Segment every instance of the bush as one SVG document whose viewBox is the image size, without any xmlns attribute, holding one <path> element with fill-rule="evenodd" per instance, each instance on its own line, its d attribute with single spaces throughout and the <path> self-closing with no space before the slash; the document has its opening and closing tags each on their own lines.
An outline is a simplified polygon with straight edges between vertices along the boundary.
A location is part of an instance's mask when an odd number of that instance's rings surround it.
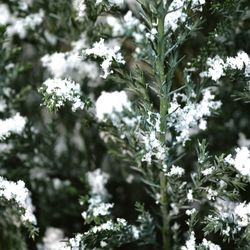
<svg viewBox="0 0 250 250">
<path fill-rule="evenodd" d="M 250 249 L 250 205 L 248 196 L 250 173 L 250 133 L 249 125 L 250 79 L 250 33 L 250 5 L 247 0 L 236 1 L 174 0 L 88 0 L 58 1 L 8 0 L 0 4 L 0 168 L 0 250 L 33 250 L 132 249 L 195 250 Z"/>
</svg>

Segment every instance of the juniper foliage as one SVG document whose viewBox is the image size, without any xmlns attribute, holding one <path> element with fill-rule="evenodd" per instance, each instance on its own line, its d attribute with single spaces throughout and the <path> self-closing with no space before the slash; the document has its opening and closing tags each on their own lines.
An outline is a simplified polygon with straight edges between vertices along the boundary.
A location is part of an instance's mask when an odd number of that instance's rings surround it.
<svg viewBox="0 0 250 250">
<path fill-rule="evenodd" d="M 36 249 L 40 250 L 87 249 L 173 249 L 190 250 L 249 249 L 250 207 L 248 194 L 250 175 L 249 105 L 250 99 L 250 57 L 249 34 L 250 6 L 248 1 L 162 0 L 140 0 L 136 1 L 110 0 L 37 1 L 33 0 L 8 1 L 0 3 L 0 181 L 0 249 L 11 250 Z"/>
</svg>

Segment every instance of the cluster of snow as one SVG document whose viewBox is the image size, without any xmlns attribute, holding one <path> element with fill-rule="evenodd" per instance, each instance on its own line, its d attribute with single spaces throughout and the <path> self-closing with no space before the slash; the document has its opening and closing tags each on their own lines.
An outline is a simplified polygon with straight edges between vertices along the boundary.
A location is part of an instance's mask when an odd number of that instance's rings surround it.
<svg viewBox="0 0 250 250">
<path fill-rule="evenodd" d="M 90 192 L 92 195 L 96 195 L 107 196 L 108 193 L 105 187 L 109 179 L 109 175 L 101 170 L 102 169 L 97 169 L 95 170 L 87 173 L 87 177 L 88 183 L 90 187 Z"/>
<path fill-rule="evenodd" d="M 86 14 L 86 9 L 85 0 L 73 0 L 72 4 L 75 11 L 76 11 L 78 21 L 79 20 L 83 20 Z"/>
<path fill-rule="evenodd" d="M 166 157 L 167 152 L 167 148 L 162 143 L 159 136 L 161 132 L 160 129 L 160 114 L 154 112 L 148 111 L 145 118 L 146 118 L 145 123 L 146 121 L 146 129 L 142 129 L 140 128 L 136 135 L 142 148 L 143 155 L 142 160 L 150 164 L 151 164 L 153 158 L 157 160 L 163 161 Z"/>
<path fill-rule="evenodd" d="M 120 47 L 117 45 L 116 45 L 112 47 L 105 43 L 103 38 L 101 38 L 99 42 L 96 42 L 94 43 L 92 48 L 88 49 L 85 50 L 85 54 L 88 55 L 92 55 L 103 59 L 103 62 L 101 63 L 101 67 L 104 72 L 104 74 L 100 77 L 105 78 L 109 77 L 107 76 L 109 75 L 113 73 L 113 72 L 111 69 L 111 67 L 113 60 L 121 64 L 126 64 L 122 55 L 119 51 L 120 51 Z"/>
<path fill-rule="evenodd" d="M 248 148 L 246 147 L 236 148 L 236 154 L 234 158 L 233 158 L 231 154 L 226 157 L 225 160 L 228 163 L 234 166 L 237 171 L 242 175 L 245 176 L 250 180 L 250 152 Z"/>
<path fill-rule="evenodd" d="M 191 1 L 183 0 L 173 0 L 170 5 L 168 10 L 168 14 L 165 17 L 165 29 L 175 31 L 178 27 L 180 23 L 185 23 L 185 20 L 186 22 L 188 16 L 186 12 L 186 10 L 190 2 Z M 202 5 L 206 4 L 205 3 L 205 0 L 194 0 L 192 1 L 191 2 L 191 8 L 198 11 L 202 10 Z"/>
<path fill-rule="evenodd" d="M 243 70 L 244 68 L 244 73 L 247 78 L 250 74 L 250 58 L 248 54 L 242 51 L 241 51 L 234 57 L 228 57 L 224 60 L 217 55 L 216 56 L 212 58 L 208 58 L 207 61 L 208 70 L 201 73 L 200 76 L 210 78 L 215 81 L 218 81 L 221 77 L 225 75 L 225 71 L 228 70 Z"/>
<path fill-rule="evenodd" d="M 119 36 L 123 36 L 127 34 L 125 33 L 131 34 L 133 38 L 134 38 L 136 43 L 140 43 L 144 38 L 145 36 L 146 26 L 140 22 L 141 21 L 134 16 L 133 15 L 132 11 L 129 10 L 123 17 L 122 19 L 119 19 L 113 16 L 107 16 L 107 24 L 112 28 L 112 32 L 114 37 Z"/>
<path fill-rule="evenodd" d="M 121 8 L 124 4 L 124 0 L 108 0 L 108 2 L 111 6 L 116 5 L 117 6 L 121 6 Z M 98 5 L 104 2 L 102 1 L 104 0 L 96 0 L 96 5 Z"/>
<path fill-rule="evenodd" d="M 190 235 L 188 240 L 186 241 L 185 246 L 181 247 L 181 250 L 196 250 L 197 248 L 199 249 L 214 250 L 221 250 L 221 247 L 218 245 L 211 242 L 204 238 L 201 244 L 196 244 L 196 238 L 194 232 L 192 231 Z"/>
<path fill-rule="evenodd" d="M 0 120 L 0 140 L 2 140 L 8 137 L 12 134 L 21 134 L 23 131 L 25 127 L 26 123 L 26 118 L 22 117 L 19 113 L 16 113 L 15 116 L 12 117 L 4 120 Z"/>
<path fill-rule="evenodd" d="M 113 207 L 113 204 L 106 202 L 107 199 L 109 195 L 107 190 L 106 187 L 105 187 L 108 181 L 109 177 L 109 175 L 101 170 L 102 169 L 97 169 L 95 170 L 87 173 L 87 180 L 90 187 L 90 197 L 88 200 L 88 208 L 86 211 L 82 212 L 82 217 L 86 220 L 90 220 L 97 217 L 103 216 L 110 215 L 110 211 Z"/>
<path fill-rule="evenodd" d="M 15 201 L 20 208 L 24 209 L 24 213 L 21 218 L 23 222 L 28 222 L 34 224 L 36 224 L 36 219 L 33 212 L 34 210 L 31 199 L 29 190 L 25 187 L 25 183 L 22 181 L 15 182 L 11 181 L 9 181 L 0 176 L 0 197 L 2 197 L 9 201 L 13 200 L 14 201 Z"/>
<path fill-rule="evenodd" d="M 222 230 L 222 233 L 227 236 L 235 234 L 239 232 L 250 224 L 250 203 L 243 202 L 241 203 L 237 202 L 233 202 L 229 200 L 225 199 L 226 200 L 218 199 L 217 199 L 215 203 L 215 207 L 218 211 L 217 216 L 214 216 L 210 215 L 210 219 L 216 221 L 222 220 L 226 226 L 226 228 Z M 232 221 L 234 222 L 232 225 Z"/>
<path fill-rule="evenodd" d="M 185 246 L 183 246 L 182 245 L 181 250 L 195 250 L 196 246 L 196 240 L 194 232 L 192 231 L 190 235 L 188 240 L 186 241 Z"/>
<path fill-rule="evenodd" d="M 206 88 L 203 92 L 203 96 L 200 102 L 196 103 L 187 98 L 187 96 L 183 94 L 175 94 L 170 104 L 168 122 L 167 120 L 168 126 L 174 128 L 177 134 L 176 141 L 185 145 L 186 141 L 188 141 L 192 135 L 196 133 L 200 130 L 205 130 L 207 126 L 206 118 L 212 115 L 213 111 L 218 110 L 221 105 L 221 101 L 215 101 L 215 96 L 210 89 Z M 182 106 L 183 102 L 186 104 Z"/>
<path fill-rule="evenodd" d="M 167 176 L 173 176 L 182 177 L 180 176 L 184 175 L 185 171 L 184 169 L 178 166 L 176 166 L 172 165 L 169 172 L 168 171 Z"/>
<path fill-rule="evenodd" d="M 212 174 L 215 169 L 215 167 L 213 166 L 208 168 L 207 168 L 201 171 L 201 172 L 204 176 L 208 176 Z"/>
<path fill-rule="evenodd" d="M 86 42 L 83 34 L 78 38 L 80 39 L 72 43 L 72 50 L 65 52 L 56 52 L 52 54 L 47 54 L 42 57 L 41 60 L 43 67 L 47 68 L 51 76 L 55 78 L 65 78 L 69 77 L 74 80 L 79 82 L 87 77 L 90 81 L 87 83 L 93 86 L 99 84 L 100 81 L 98 68 L 96 63 L 83 60 L 83 58 L 81 55 L 82 50 L 86 48 Z"/>
<path fill-rule="evenodd" d="M 130 110 L 131 108 L 131 104 L 125 91 L 121 91 L 107 92 L 103 91 L 96 101 L 96 117 L 101 121 L 105 121 L 106 118 L 108 118 L 112 120 L 112 121 L 116 121 L 117 119 L 117 113 L 119 113 L 126 109 Z"/>
<path fill-rule="evenodd" d="M 35 13 L 28 15 L 24 17 L 20 17 L 16 16 L 10 12 L 8 5 L 4 4 L 0 4 L 0 14 L 1 12 L 0 19 L 0 25 L 5 25 L 7 26 L 6 33 L 9 37 L 16 35 L 23 39 L 27 36 L 28 30 L 33 30 L 43 22 L 44 15 L 44 11 L 42 10 L 41 10 L 37 13 Z M 28 3 L 25 3 L 22 1 L 20 1 L 24 3 L 22 6 L 24 6 L 21 8 L 28 8 Z"/>
<path fill-rule="evenodd" d="M 80 85 L 69 79 L 65 79 L 56 78 L 52 79 L 47 79 L 43 84 L 43 85 L 40 90 L 44 96 L 45 104 L 50 108 L 59 108 L 65 105 L 66 101 L 72 105 L 72 111 L 74 112 L 78 109 L 83 109 L 85 105 L 84 104 L 81 100 L 81 94 Z"/>
</svg>

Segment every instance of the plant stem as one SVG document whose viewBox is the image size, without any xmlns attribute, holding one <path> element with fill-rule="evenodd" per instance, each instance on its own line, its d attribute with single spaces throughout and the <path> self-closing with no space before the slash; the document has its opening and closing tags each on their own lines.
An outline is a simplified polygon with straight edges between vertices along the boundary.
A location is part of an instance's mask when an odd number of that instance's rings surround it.
<svg viewBox="0 0 250 250">
<path fill-rule="evenodd" d="M 165 144 L 166 122 L 166 117 L 168 109 L 169 102 L 168 93 L 168 89 L 166 84 L 165 71 L 165 38 L 164 21 L 165 17 L 164 14 L 160 14 L 158 20 L 158 33 L 157 56 L 157 78 L 160 89 L 160 141 L 163 146 Z M 170 235 L 169 228 L 168 205 L 168 199 L 166 190 L 167 188 L 167 177 L 162 170 L 160 173 L 160 193 L 161 197 L 160 200 L 162 220 L 162 232 L 163 250 L 170 250 Z"/>
<path fill-rule="evenodd" d="M 167 179 L 165 175 L 165 173 L 161 172 L 160 174 L 160 178 L 161 196 L 161 206 L 162 224 L 162 234 L 163 246 L 163 250 L 169 250 L 170 248 L 170 240 L 169 227 L 168 208 L 168 201 L 166 191 Z"/>
</svg>

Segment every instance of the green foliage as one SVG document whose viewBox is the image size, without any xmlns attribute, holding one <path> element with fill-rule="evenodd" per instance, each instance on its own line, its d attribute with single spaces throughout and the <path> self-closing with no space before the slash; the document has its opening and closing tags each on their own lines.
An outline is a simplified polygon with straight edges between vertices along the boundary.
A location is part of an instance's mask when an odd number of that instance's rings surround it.
<svg viewBox="0 0 250 250">
<path fill-rule="evenodd" d="M 0 196 L 0 250 L 20 250 L 33 249 L 46 250 L 46 230 L 51 227 L 61 228 L 69 248 L 73 249 L 72 239 L 79 241 L 78 249 L 181 249 L 195 232 L 197 250 L 207 250 L 202 241 L 204 237 L 218 243 L 224 249 L 249 249 L 250 229 L 249 225 L 243 227 L 236 232 L 225 229 L 237 227 L 239 219 L 232 214 L 224 219 L 218 208 L 218 201 L 233 202 L 232 210 L 242 201 L 248 202 L 249 180 L 225 158 L 238 145 L 240 132 L 250 138 L 249 121 L 249 106 L 250 99 L 249 78 L 244 72 L 246 65 L 240 70 L 227 69 L 218 81 L 214 82 L 210 77 L 200 77 L 208 68 L 207 59 L 219 55 L 224 61 L 230 56 L 235 57 L 239 50 L 250 52 L 249 26 L 249 3 L 245 0 L 206 1 L 205 5 L 193 7 L 191 0 L 184 3 L 183 14 L 176 24 L 176 29 L 166 26 L 166 17 L 178 11 L 170 9 L 173 1 L 154 0 L 141 0 L 120 6 L 108 0 L 99 1 L 85 0 L 83 6 L 74 7 L 75 1 L 47 1 L 37 0 L 23 9 L 18 1 L 4 1 L 11 13 L 19 20 L 42 9 L 45 13 L 42 23 L 32 28 L 28 28 L 23 39 L 18 33 L 7 35 L 12 21 L 0 27 L 0 107 L 4 102 L 7 106 L 0 111 L 1 122 L 18 113 L 27 118 L 27 124 L 21 134 L 11 134 L 6 138 L 0 137 L 0 175 L 14 181 L 24 180 L 31 193 L 38 225 L 23 224 L 20 219 L 24 210 Z M 58 71 L 69 66 L 73 68 L 62 75 L 63 79 L 77 78 L 85 108 L 80 112 L 72 112 L 68 101 L 59 96 L 48 94 L 42 83 L 49 78 L 53 78 L 53 72 L 40 61 L 43 55 L 62 55 L 53 67 Z M 103 91 L 124 90 L 128 91 L 131 106 L 118 113 L 114 110 L 101 121 L 96 115 L 95 102 Z M 90 48 L 103 37 L 109 49 L 114 49 L 117 44 L 121 44 L 121 53 L 126 61 L 125 65 L 116 62 L 114 57 L 108 58 L 112 72 L 106 80 L 100 78 L 102 67 L 107 66 L 103 56 L 86 56 L 85 49 Z M 197 108 L 204 98 L 204 89 L 215 95 L 214 102 L 221 99 L 222 105 L 220 111 L 203 119 L 209 122 L 203 131 L 199 119 L 192 121 L 204 111 Z M 105 195 L 94 193 L 87 173 L 92 173 L 97 169 L 101 169 L 111 177 L 107 182 L 103 181 L 102 191 Z M 75 40 L 84 44 L 78 51 L 73 53 Z M 181 125 L 189 120 L 194 123 L 188 129 Z M 179 111 L 183 111 L 181 119 L 171 120 Z M 63 102 L 66 106 L 58 109 L 57 102 Z M 187 141 L 180 136 L 188 130 Z M 98 211 L 100 207 L 108 208 L 106 213 Z M 62 56 L 72 59 L 65 63 Z M 131 16 L 123 17 L 130 10 Z M 247 139 L 243 143 L 250 145 Z M 178 173 L 171 173 L 172 168 Z"/>
</svg>

